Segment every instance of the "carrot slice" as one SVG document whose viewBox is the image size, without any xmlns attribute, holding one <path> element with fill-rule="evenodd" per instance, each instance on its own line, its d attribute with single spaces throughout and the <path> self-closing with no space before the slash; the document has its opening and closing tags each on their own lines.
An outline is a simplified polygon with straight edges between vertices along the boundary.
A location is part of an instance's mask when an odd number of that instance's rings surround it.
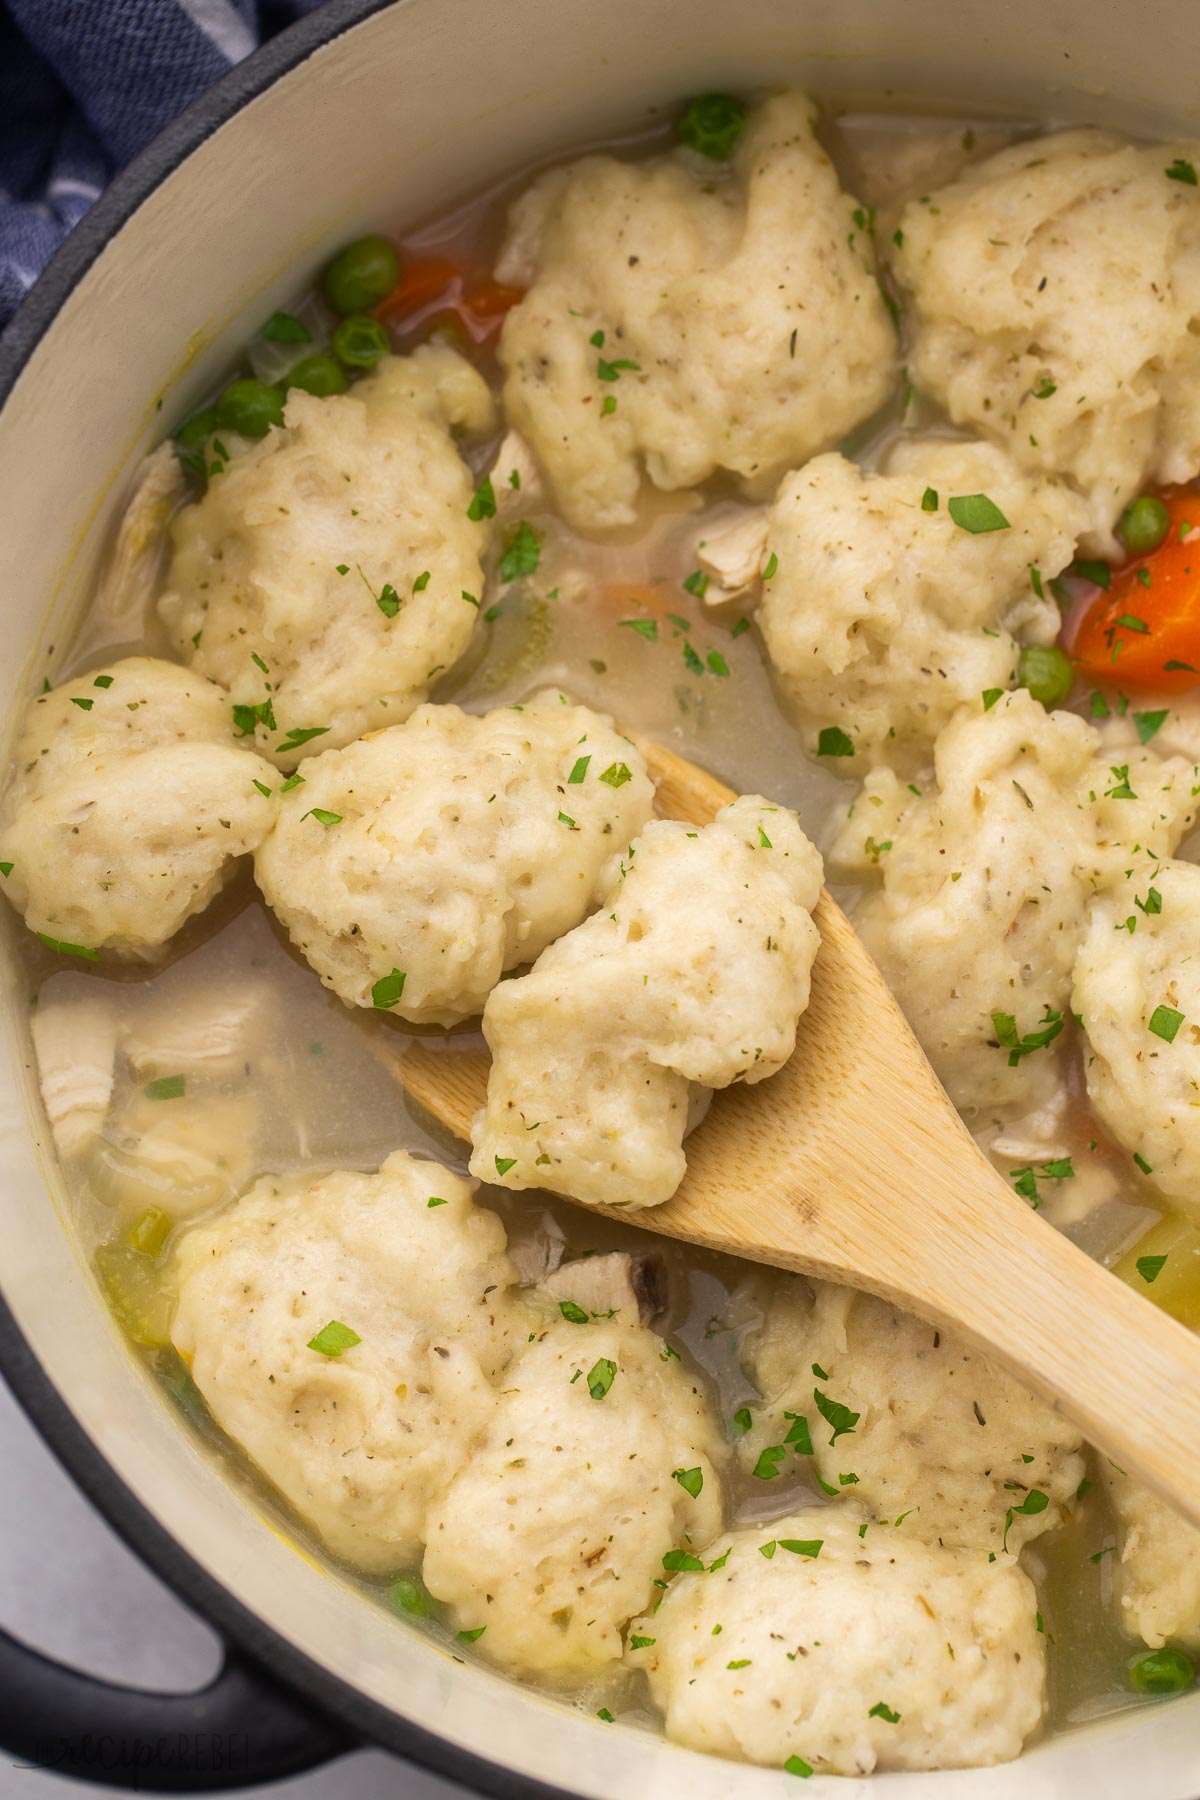
<svg viewBox="0 0 1200 1800">
<path fill-rule="evenodd" d="M 1177 493 L 1164 496 L 1170 521 L 1166 537 L 1155 551 L 1126 563 L 1113 573 L 1109 590 L 1101 594 L 1069 632 L 1067 646 L 1083 677 L 1120 684 L 1123 688 L 1175 692 L 1200 684 L 1200 494 Z"/>
<path fill-rule="evenodd" d="M 444 258 L 425 258 L 403 262 L 396 287 L 375 309 L 375 315 L 400 337 L 420 331 L 425 334 L 447 324 L 455 335 L 464 334 L 477 345 L 487 342 L 499 329 L 508 311 L 522 296 L 522 290 L 501 285 L 488 276 L 474 276 L 461 265 Z"/>
</svg>

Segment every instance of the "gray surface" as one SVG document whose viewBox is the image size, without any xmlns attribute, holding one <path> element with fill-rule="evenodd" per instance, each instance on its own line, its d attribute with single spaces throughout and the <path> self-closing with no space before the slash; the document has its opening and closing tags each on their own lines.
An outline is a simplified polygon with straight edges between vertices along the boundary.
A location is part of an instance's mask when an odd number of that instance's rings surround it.
<svg viewBox="0 0 1200 1800">
<path fill-rule="evenodd" d="M 0 1531 L 0 1623 L 18 1637 L 75 1666 L 104 1672 L 108 1679 L 138 1685 L 185 1689 L 204 1683 L 217 1670 L 217 1638 L 142 1567 L 93 1512 L 52 1457 L 0 1383 L 0 1467 L 4 1475 L 3 1527 Z M 422 1773 L 380 1752 L 362 1752 L 341 1760 L 334 1768 L 254 1791 L 281 1800 L 324 1800 L 331 1790 L 344 1800 L 465 1800 L 465 1790 Z M 9 1800 L 51 1800 L 51 1796 L 83 1796 L 87 1791 L 71 1781 L 18 1767 L 0 1749 L 0 1798 Z"/>
</svg>

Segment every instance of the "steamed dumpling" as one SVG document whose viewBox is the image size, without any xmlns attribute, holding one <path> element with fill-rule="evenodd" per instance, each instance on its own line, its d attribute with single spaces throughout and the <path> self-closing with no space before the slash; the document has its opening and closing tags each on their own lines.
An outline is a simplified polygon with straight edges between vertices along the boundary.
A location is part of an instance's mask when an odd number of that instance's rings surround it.
<svg viewBox="0 0 1200 1800">
<path fill-rule="evenodd" d="M 491 1383 L 529 1332 L 528 1319 L 510 1291 L 514 1277 L 499 1218 L 474 1204 L 471 1185 L 437 1164 L 398 1151 L 376 1172 L 263 1177 L 235 1206 L 185 1232 L 175 1252 L 173 1275 L 179 1298 L 171 1333 L 214 1417 L 337 1557 L 369 1572 L 399 1571 L 414 1564 L 424 1537 L 427 1509 L 453 1478 L 485 1431 L 497 1401 Z"/>
<path fill-rule="evenodd" d="M 655 1333 L 633 1319 L 592 1317 L 575 1300 L 565 1300 L 562 1317 L 525 1349 L 502 1381 L 499 1402 L 484 1440 L 458 1473 L 430 1517 L 423 1575 L 430 1592 L 452 1606 L 459 1627 L 482 1631 L 478 1649 L 500 1665 L 526 1677 L 587 1677 L 620 1660 L 625 1623 L 650 1601 L 666 1555 L 685 1544 L 705 1545 L 722 1524 L 721 1439 L 704 1393 Z"/>
<path fill-rule="evenodd" d="M 771 508 L 766 545 L 768 570 L 759 616 L 767 651 L 787 690 L 817 727 L 839 727 L 859 761 L 922 762 L 957 708 L 988 690 L 1013 686 L 1021 642 L 1053 643 L 1061 617 L 1045 586 L 1069 562 L 1087 518 L 1086 504 L 1066 487 L 1028 475 L 1003 452 L 988 444 L 930 437 L 900 440 L 878 474 L 864 471 L 837 453 L 819 457 L 785 479 Z M 983 493 L 1007 522 L 996 530 L 973 532 L 953 521 L 949 501 Z"/>
<path fill-rule="evenodd" d="M 275 818 L 275 770 L 234 740 L 227 694 L 203 676 L 155 658 L 132 657 L 77 678 L 30 701 L 16 743 L 11 781 L 0 803 L 0 886 L 37 933 L 79 949 L 130 952 L 161 946 L 220 892 L 236 858 L 255 848 Z"/>
<path fill-rule="evenodd" d="M 786 469 L 831 445 L 883 404 L 896 378 L 896 338 L 878 289 L 870 235 L 814 133 L 815 110 L 806 98 L 794 94 L 772 97 L 750 113 L 727 172 L 682 148 L 640 164 L 597 155 L 541 176 L 513 207 L 497 274 L 529 288 L 506 321 L 501 342 L 506 414 L 537 455 L 566 520 L 581 530 L 598 530 L 633 522 L 643 473 L 661 490 L 693 487 L 718 470 L 731 471 L 752 493 L 766 494 Z"/>
<path fill-rule="evenodd" d="M 1045 1703 L 1045 1654 L 1033 1584 L 1016 1565 L 923 1544 L 874 1526 L 862 1508 L 842 1502 L 803 1510 L 757 1527 L 742 1527 L 708 1545 L 704 1570 L 676 1575 L 658 1608 L 630 1626 L 628 1661 L 648 1673 L 652 1695 L 665 1712 L 667 1736 L 693 1749 L 755 1762 L 797 1774 L 867 1775 L 874 1771 L 980 1767 L 1014 1758 L 1042 1720 Z"/>
<path fill-rule="evenodd" d="M 494 402 L 481 376 L 453 351 L 429 345 L 406 357 L 389 357 L 347 394 L 318 398 L 293 388 L 286 403 L 285 423 L 256 444 L 240 447 L 199 500 L 181 510 L 172 529 L 173 553 L 158 610 L 177 655 L 230 690 L 239 727 L 282 767 L 408 717 L 437 676 L 460 658 L 473 633 L 483 581 L 481 561 L 487 527 L 467 517 L 474 482 L 452 436 L 452 427 L 483 434 L 494 422 Z"/>
<path fill-rule="evenodd" d="M 550 942 L 582 921 L 600 897 L 602 871 L 614 852 L 623 850 L 651 816 L 654 793 L 640 753 L 601 716 L 549 692 L 524 705 L 473 717 L 452 706 L 423 706 L 407 723 L 305 762 L 304 785 L 285 796 L 276 828 L 261 846 L 255 864 L 258 884 L 299 948 L 325 982 L 349 1004 L 384 1006 L 410 1021 L 448 1024 L 480 1012 L 504 971 L 535 959 Z"/>
<path fill-rule="evenodd" d="M 916 380 L 961 424 L 992 437 L 1028 468 L 1068 478 L 1089 501 L 1091 538 L 1098 549 L 1112 549 L 1111 528 L 1125 503 L 1146 484 L 1190 481 L 1200 468 L 1200 201 L 1195 182 L 1177 175 L 1200 162 L 1200 144 L 1185 142 L 1135 147 L 1110 132 L 1075 130 L 1019 143 L 967 168 L 957 180 L 910 203 L 901 216 L 893 267 L 910 294 L 910 367 Z"/>
<path fill-rule="evenodd" d="M 694 1091 L 759 1081 L 777 1071 L 792 1053 L 820 939 L 811 915 L 820 891 L 821 859 L 791 812 L 746 795 L 725 808 L 703 830 L 672 821 L 652 821 L 631 849 L 611 860 L 595 915 L 542 953 L 531 972 L 492 991 L 482 1025 L 493 1056 L 485 1109 L 475 1122 L 471 1171 L 514 1188 L 546 1187 L 582 1200 L 636 1207 L 660 1204 L 673 1194 L 684 1174 L 683 1142 Z"/>
</svg>

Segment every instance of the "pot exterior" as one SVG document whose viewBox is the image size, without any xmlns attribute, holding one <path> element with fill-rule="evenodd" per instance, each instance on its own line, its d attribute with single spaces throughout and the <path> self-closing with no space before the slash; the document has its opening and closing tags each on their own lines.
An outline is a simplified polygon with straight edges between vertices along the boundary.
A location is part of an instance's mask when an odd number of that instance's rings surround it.
<svg viewBox="0 0 1200 1800">
<path fill-rule="evenodd" d="M 547 151 L 653 118 L 692 91 L 795 85 L 842 100 L 894 95 L 966 110 L 1105 122 L 1126 130 L 1200 134 L 1200 15 L 1192 0 L 1008 0 L 957 0 L 804 0 L 610 0 L 602 9 L 578 0 L 335 1 L 241 67 L 144 153 L 77 232 L 20 313 L 0 356 L 0 623 L 6 647 L 0 681 L 9 726 L 71 632 L 133 466 L 162 429 L 208 390 L 257 320 L 285 302 L 335 245 L 389 218 L 418 220 Z M 23 995 L 10 949 L 17 922 L 5 916 L 0 1101 L 0 1286 L 11 1316 L 0 1324 L 0 1360 L 65 1462 L 136 1547 L 233 1637 L 361 1733 L 498 1793 L 564 1792 L 594 1800 L 764 1800 L 781 1792 L 781 1774 L 700 1757 L 470 1668 L 365 1603 L 352 1588 L 302 1557 L 237 1495 L 144 1377 L 113 1325 L 67 1227 L 68 1202 L 38 1102 Z M 995 1770 L 813 1782 L 810 1792 L 854 1800 L 937 1794 L 940 1800 L 1049 1800 L 1195 1800 L 1200 1790 L 1200 1695 L 1191 1701 L 1104 1722 L 1036 1748 L 1017 1764 Z"/>
</svg>

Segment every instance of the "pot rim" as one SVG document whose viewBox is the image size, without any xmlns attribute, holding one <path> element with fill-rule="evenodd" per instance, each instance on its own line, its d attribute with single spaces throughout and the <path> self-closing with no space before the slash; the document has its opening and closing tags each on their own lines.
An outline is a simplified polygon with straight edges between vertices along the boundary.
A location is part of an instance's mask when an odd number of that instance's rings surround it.
<svg viewBox="0 0 1200 1800">
<path fill-rule="evenodd" d="M 419 1766 L 501 1800 L 575 1800 L 571 1793 L 481 1758 L 376 1701 L 315 1663 L 211 1575 L 135 1494 L 95 1442 L 44 1369 L 0 1291 L 0 1375 L 57 1460 L 130 1550 L 232 1645 L 346 1725 L 357 1738 L 347 1749 L 382 1747 Z M 0 410 L 61 310 L 107 246 L 146 201 L 217 130 L 320 49 L 375 14 L 406 0 L 327 0 L 323 6 L 251 52 L 165 126 L 116 177 L 68 235 L 0 335 Z"/>
</svg>

